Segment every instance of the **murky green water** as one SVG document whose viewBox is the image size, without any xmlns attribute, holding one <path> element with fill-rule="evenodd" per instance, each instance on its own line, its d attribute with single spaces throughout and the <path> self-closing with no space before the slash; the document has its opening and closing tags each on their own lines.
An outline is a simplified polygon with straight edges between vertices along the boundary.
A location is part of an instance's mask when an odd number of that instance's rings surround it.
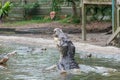
<svg viewBox="0 0 120 80">
<path fill-rule="evenodd" d="M 59 51 L 58 53 L 57 49 L 49 48 L 46 49 L 48 50 L 41 50 L 42 47 L 40 46 L 33 46 L 25 45 L 15 44 L 11 44 L 7 43 L 9 44 L 5 44 L 0 48 L 0 52 L 2 53 L 6 52 L 4 53 L 10 52 L 15 50 L 19 53 L 18 54 L 10 58 L 6 65 L 0 66 L 4 67 L 4 69 L 0 69 L 0 80 L 120 80 L 120 62 L 113 59 L 97 58 L 83 58 L 79 59 L 78 56 L 76 60 L 82 65 L 80 65 L 82 73 L 77 75 L 73 74 L 69 74 L 65 77 L 61 76 L 57 70 L 53 70 L 47 71 L 44 69 L 56 63 L 58 63 L 57 62 L 59 58 Z M 109 72 L 108 71 L 109 75 L 106 75 L 106 70 L 103 69 L 110 68 L 118 70 L 114 72 Z M 77 52 L 80 53 L 84 53 L 82 52 Z M 105 72 L 105 74 L 103 73 Z"/>
</svg>

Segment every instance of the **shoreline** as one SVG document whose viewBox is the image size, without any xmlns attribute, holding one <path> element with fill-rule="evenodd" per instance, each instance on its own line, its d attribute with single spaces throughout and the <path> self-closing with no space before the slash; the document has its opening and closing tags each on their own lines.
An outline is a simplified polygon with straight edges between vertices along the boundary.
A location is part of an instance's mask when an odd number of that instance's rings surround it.
<svg viewBox="0 0 120 80">
<path fill-rule="evenodd" d="M 39 38 L 23 37 L 19 36 L 0 36 L 0 43 L 13 43 L 22 44 L 36 46 L 51 47 L 55 48 L 56 46 L 53 39 L 49 39 Z M 101 53 L 106 54 L 120 54 L 120 48 L 119 48 L 112 46 L 105 46 L 93 45 L 88 43 L 84 43 L 72 41 L 75 46 L 77 51 L 82 51 L 92 53 L 99 53 L 103 54 Z"/>
</svg>

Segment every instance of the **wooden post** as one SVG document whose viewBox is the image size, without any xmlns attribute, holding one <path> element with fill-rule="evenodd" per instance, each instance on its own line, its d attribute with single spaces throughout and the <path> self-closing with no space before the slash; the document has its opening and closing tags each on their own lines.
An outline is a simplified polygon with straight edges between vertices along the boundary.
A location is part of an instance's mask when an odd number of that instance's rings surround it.
<svg viewBox="0 0 120 80">
<path fill-rule="evenodd" d="M 120 29 L 120 20 L 119 22 L 120 18 L 119 20 L 120 16 L 119 14 L 120 8 L 117 4 L 116 2 L 117 9 L 116 7 L 117 15 L 116 16 L 117 20 L 116 18 L 117 22 L 117 24 L 116 31 Z M 120 32 L 119 30 L 117 37 L 118 40 L 120 39 Z M 117 43 L 118 48 L 119 46 L 120 48 L 120 45 L 119 40 Z"/>
<path fill-rule="evenodd" d="M 114 0 L 114 33 L 116 31 L 118 27 L 117 24 L 117 16 L 118 18 L 117 13 L 117 0 Z"/>
<path fill-rule="evenodd" d="M 114 9 L 115 5 L 115 4 L 114 0 L 112 0 L 112 33 L 114 33 L 115 28 L 114 30 L 115 27 L 114 22 L 115 24 L 114 20 L 115 22 L 114 17 L 115 17 L 114 14 L 115 9 L 114 11 L 115 7 Z"/>
<path fill-rule="evenodd" d="M 112 32 L 114 33 L 117 28 L 117 4 L 116 6 L 117 2 L 116 0 L 112 0 Z"/>
<path fill-rule="evenodd" d="M 110 44 L 112 40 L 114 40 L 116 36 L 120 33 L 120 27 L 118 27 L 116 31 L 115 31 L 113 35 L 112 33 L 112 35 L 107 42 L 107 46 L 108 45 Z"/>
<path fill-rule="evenodd" d="M 82 29 L 81 27 L 82 33 L 82 40 L 85 41 L 86 41 L 86 14 L 85 3 L 84 5 L 83 0 L 82 1 Z"/>
<path fill-rule="evenodd" d="M 119 10 L 120 10 L 117 5 L 117 0 L 112 0 L 112 28 L 113 34 L 112 35 L 107 42 L 107 45 L 113 40 L 117 37 L 118 37 L 119 32 L 120 33 L 119 20 Z"/>
<path fill-rule="evenodd" d="M 117 27 L 120 27 L 119 24 L 120 26 L 119 21 L 120 20 L 119 17 L 120 17 L 119 14 L 120 8 L 117 8 Z"/>
</svg>

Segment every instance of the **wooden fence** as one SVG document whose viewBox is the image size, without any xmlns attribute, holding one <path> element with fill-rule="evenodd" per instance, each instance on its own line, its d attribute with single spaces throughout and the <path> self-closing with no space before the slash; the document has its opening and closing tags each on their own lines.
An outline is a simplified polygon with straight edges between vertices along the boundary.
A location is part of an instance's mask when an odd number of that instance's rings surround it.
<svg viewBox="0 0 120 80">
<path fill-rule="evenodd" d="M 29 3 L 33 3 L 37 1 L 39 1 L 40 7 L 37 9 L 37 13 L 34 14 L 36 15 L 48 15 L 49 17 L 50 7 L 49 8 L 48 5 L 47 6 L 47 7 L 43 6 L 45 7 L 41 6 L 42 2 L 41 4 L 40 0 L 10 0 L 11 1 L 14 3 L 19 4 L 17 5 L 21 4 L 25 4 L 25 2 Z M 25 12 L 24 8 L 19 6 L 20 7 L 16 6 L 18 7 L 13 7 L 10 12 L 9 17 L 8 19 L 11 20 L 24 20 L 25 16 Z M 72 13 L 72 8 L 70 7 L 62 7 L 61 10 L 61 14 L 62 14 L 65 15 L 63 14 L 71 15 Z M 85 1 L 91 2 L 91 3 L 95 2 L 93 3 L 98 2 L 102 1 L 104 0 L 82 0 L 86 3 Z M 78 15 L 80 13 L 80 9 L 78 7 L 77 12 L 78 10 Z M 111 0 L 105 0 L 103 1 L 106 2 L 104 1 L 109 2 L 111 3 Z M 4 2 L 9 0 L 4 0 L 3 0 Z M 50 0 L 48 0 L 49 3 L 50 5 Z M 49 4 L 47 2 L 45 3 L 44 4 Z M 44 0 L 42 1 L 45 2 Z M 120 3 L 120 0 L 118 0 L 119 1 Z"/>
<path fill-rule="evenodd" d="M 43 15 L 41 16 L 45 15 L 49 16 L 50 10 L 51 10 L 49 6 L 50 6 L 51 2 L 51 0 L 48 0 L 48 2 L 46 2 L 43 0 L 9 0 L 10 1 L 16 6 L 12 7 L 8 15 L 8 18 L 6 19 L 10 20 L 14 20 L 12 21 L 16 20 L 14 21 L 19 20 L 24 20 L 25 18 L 25 11 L 24 7 L 20 6 L 22 5 L 31 3 L 35 3 L 37 1 L 39 2 L 37 3 L 41 5 L 39 6 L 41 7 L 37 8 L 37 13 L 33 13 L 36 15 Z M 72 8 L 70 7 L 62 7 L 61 10 L 61 14 L 62 14 L 65 15 L 63 14 L 71 15 L 72 13 Z M 3 4 L 7 1 L 9 1 L 7 0 L 1 0 L 2 4 Z M 78 12 L 79 14 L 80 10 L 78 7 Z"/>
<path fill-rule="evenodd" d="M 8 20 L 14 21 L 17 20 L 24 20 L 25 13 L 25 9 L 24 11 L 23 7 L 12 7 L 12 8 L 9 13 L 8 16 Z"/>
<path fill-rule="evenodd" d="M 23 7 L 13 7 L 10 12 L 8 16 L 9 21 L 10 20 L 14 20 L 12 21 L 17 20 L 24 20 L 25 18 L 25 11 Z M 34 15 L 39 16 L 49 16 L 50 11 L 50 7 L 40 7 L 37 9 L 37 13 L 34 13 Z M 59 14 L 64 15 L 72 15 L 72 8 L 70 7 L 62 7 L 61 9 L 61 13 Z M 78 15 L 80 13 L 80 9 L 78 8 L 77 7 Z"/>
</svg>

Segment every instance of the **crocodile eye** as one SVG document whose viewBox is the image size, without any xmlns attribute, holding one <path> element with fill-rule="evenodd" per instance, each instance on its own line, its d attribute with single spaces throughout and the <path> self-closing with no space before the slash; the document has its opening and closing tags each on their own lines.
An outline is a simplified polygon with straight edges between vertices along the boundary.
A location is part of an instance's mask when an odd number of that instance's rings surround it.
<svg viewBox="0 0 120 80">
<path fill-rule="evenodd" d="M 56 33 L 56 30 L 54 30 L 54 33 Z"/>
<path fill-rule="evenodd" d="M 54 35 L 52 36 L 57 38 L 59 36 L 56 34 L 52 34 Z"/>
</svg>

